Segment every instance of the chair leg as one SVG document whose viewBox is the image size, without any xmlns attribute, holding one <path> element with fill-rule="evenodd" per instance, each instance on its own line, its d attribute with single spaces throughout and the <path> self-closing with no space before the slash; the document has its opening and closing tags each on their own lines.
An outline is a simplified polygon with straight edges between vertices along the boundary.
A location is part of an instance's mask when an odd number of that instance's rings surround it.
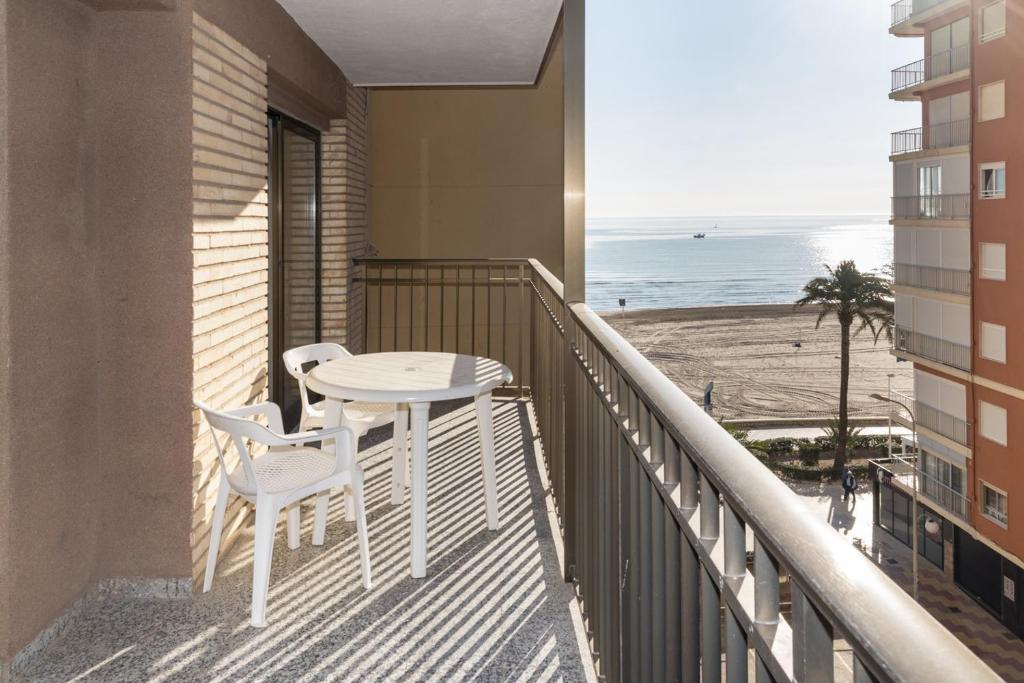
<svg viewBox="0 0 1024 683">
<path fill-rule="evenodd" d="M 289 549 L 294 550 L 299 548 L 300 544 L 300 524 L 301 520 L 300 516 L 301 502 L 297 501 L 287 507 L 287 540 Z"/>
<path fill-rule="evenodd" d="M 476 408 L 480 442 L 481 446 L 486 505 L 487 525 L 489 530 L 496 530 L 499 525 L 499 521 L 496 486 L 496 477 L 495 454 L 491 394 L 487 393 L 476 398 Z"/>
<path fill-rule="evenodd" d="M 407 446 L 408 438 L 408 410 L 406 406 L 396 406 L 393 433 L 393 448 L 391 478 L 391 505 L 399 505 L 404 501 L 405 487 L 408 480 L 408 450 Z"/>
<path fill-rule="evenodd" d="M 315 506 L 313 535 L 312 544 L 315 546 L 322 546 L 325 541 L 326 524 L 327 520 L 330 497 L 330 491 L 323 491 L 317 495 Z"/>
<path fill-rule="evenodd" d="M 344 519 L 347 521 L 354 521 L 356 513 L 350 487 L 345 487 L 343 496 L 344 500 Z M 352 462 L 357 463 L 358 445 L 360 437 L 365 433 L 365 427 L 362 426 L 358 427 L 348 424 L 352 432 Z"/>
<path fill-rule="evenodd" d="M 206 569 L 204 577 L 203 592 L 207 592 L 211 589 L 218 557 L 219 547 L 225 518 L 230 485 L 223 473 L 220 478 L 216 503 L 211 528 Z"/>
<path fill-rule="evenodd" d="M 256 505 L 255 547 L 253 576 L 251 626 L 256 627 L 262 627 L 266 625 L 266 607 L 276 525 L 279 510 L 272 498 L 259 498 Z"/>
<path fill-rule="evenodd" d="M 369 553 L 368 535 L 365 511 L 362 476 L 354 477 L 350 496 L 353 501 L 355 509 L 354 513 L 356 524 L 364 589 L 370 590 L 372 586 L 371 569 Z"/>
</svg>

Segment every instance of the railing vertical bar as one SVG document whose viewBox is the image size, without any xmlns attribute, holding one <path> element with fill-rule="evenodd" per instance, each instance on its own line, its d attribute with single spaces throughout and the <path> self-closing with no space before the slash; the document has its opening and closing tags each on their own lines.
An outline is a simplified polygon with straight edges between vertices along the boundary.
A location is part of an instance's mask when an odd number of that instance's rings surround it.
<svg viewBox="0 0 1024 683">
<path fill-rule="evenodd" d="M 650 659 L 651 663 L 651 680 L 658 681 L 665 680 L 666 648 L 665 640 L 667 627 L 665 616 L 665 599 L 668 593 L 666 584 L 665 565 L 666 560 L 664 503 L 655 490 L 650 496 L 648 517 L 652 526 L 648 540 L 649 552 L 649 579 L 651 586 L 651 617 L 650 621 L 651 645 Z M 649 485 L 654 488 L 659 484 L 656 480 Z"/>
<path fill-rule="evenodd" d="M 780 607 L 780 591 L 779 568 L 777 561 L 755 535 L 754 544 L 755 605 L 754 620 L 756 624 L 773 625 L 779 623 Z"/>
<path fill-rule="evenodd" d="M 832 630 L 831 626 L 809 600 L 801 587 L 791 582 L 792 602 L 793 654 L 793 667 L 794 677 L 799 681 L 818 681 L 825 683 L 834 680 L 834 660 Z"/>
<path fill-rule="evenodd" d="M 618 562 L 618 583 L 616 590 L 621 611 L 620 632 L 620 646 L 622 650 L 621 673 L 620 680 L 636 681 L 633 669 L 633 640 L 637 631 L 633 616 L 636 609 L 632 593 L 633 569 L 636 565 L 633 561 L 633 490 L 632 463 L 624 435 L 618 434 L 616 438 L 616 452 L 614 458 L 618 463 L 618 487 L 621 499 L 618 503 L 618 530 L 620 553 L 620 562 Z"/>
<path fill-rule="evenodd" d="M 700 539 L 705 540 L 718 540 L 720 531 L 720 521 L 718 492 L 702 472 L 699 476 L 700 488 L 699 496 L 700 502 L 699 508 L 700 522 Z"/>
<path fill-rule="evenodd" d="M 699 479 L 696 467 L 685 451 L 676 444 L 674 449 L 679 455 L 678 461 L 680 489 L 680 507 L 686 511 L 694 511 L 698 505 L 698 485 Z"/>
<path fill-rule="evenodd" d="M 664 644 L 664 659 L 663 678 L 667 681 L 680 681 L 682 676 L 682 612 L 680 608 L 682 604 L 682 579 L 680 563 L 680 552 L 681 532 L 670 510 L 665 506 L 662 510 L 663 520 L 662 526 L 664 550 L 664 595 L 662 601 L 664 605 L 664 632 L 662 640 Z"/>
<path fill-rule="evenodd" d="M 699 680 L 701 668 L 700 663 L 701 643 L 700 614 L 700 576 L 702 572 L 696 552 L 691 546 L 682 531 L 679 531 L 679 540 L 681 567 L 681 598 L 679 604 L 679 611 L 681 619 L 681 659 L 682 681 L 695 683 Z"/>
<path fill-rule="evenodd" d="M 728 683 L 747 683 L 748 679 L 747 643 L 743 628 L 731 609 L 728 606 L 725 610 L 726 622 L 726 673 Z"/>
<path fill-rule="evenodd" d="M 637 580 L 640 600 L 639 621 L 639 660 L 640 680 L 648 681 L 653 680 L 652 661 L 652 618 L 654 610 L 652 583 L 652 565 L 651 558 L 653 549 L 651 509 L 653 484 L 639 462 L 636 467 L 638 474 L 638 524 L 639 530 L 637 562 L 637 570 L 634 574 Z"/>
<path fill-rule="evenodd" d="M 853 660 L 853 683 L 877 683 L 877 679 L 866 669 L 861 659 L 854 653 Z"/>
<path fill-rule="evenodd" d="M 744 523 L 736 514 L 731 505 L 726 502 L 723 506 L 724 536 L 724 576 L 731 578 L 739 578 L 744 576 L 746 571 L 746 536 Z"/>
<path fill-rule="evenodd" d="M 607 536 L 612 546 L 608 555 L 610 574 L 609 595 L 613 597 L 610 604 L 612 627 L 608 632 L 606 650 L 609 661 L 608 677 L 609 681 L 623 681 L 628 664 L 628 658 L 624 630 L 629 618 L 628 605 L 623 598 L 624 562 L 628 554 L 628 519 L 624 519 L 628 506 L 628 500 L 623 500 L 628 482 L 628 476 L 623 477 L 626 459 L 621 457 L 624 437 L 620 434 L 615 424 L 611 425 L 613 442 L 609 445 L 608 464 L 611 477 L 612 505 L 610 510 L 608 531 Z"/>
<path fill-rule="evenodd" d="M 522 313 L 524 309 L 524 281 L 525 277 L 524 266 L 520 264 L 519 269 L 518 285 L 519 287 L 519 298 L 518 315 L 521 322 L 522 319 Z M 524 333 L 523 326 L 520 322 L 519 329 L 518 367 L 517 376 L 521 376 L 523 369 L 524 349 L 523 351 L 524 339 Z M 520 395 L 522 398 L 524 389 L 521 379 L 519 381 Z M 569 321 L 565 321 L 567 326 Z"/>
<path fill-rule="evenodd" d="M 483 355 L 491 358 L 492 316 L 491 311 L 493 298 L 492 289 L 493 276 L 492 267 L 488 265 L 486 268 L 486 332 L 486 347 Z M 525 369 L 521 369 L 518 380 L 522 385 L 525 375 Z M 524 324 L 524 319 L 525 311 L 520 313 L 521 324 Z"/>
<path fill-rule="evenodd" d="M 461 345 L 461 290 L 462 286 L 461 277 L 461 267 L 456 264 L 455 269 L 455 354 L 460 353 Z"/>
<path fill-rule="evenodd" d="M 383 276 L 384 264 L 378 265 L 377 274 L 378 314 L 377 318 L 378 322 L 377 351 L 383 351 L 383 315 L 384 311 L 383 306 Z"/>
<path fill-rule="evenodd" d="M 471 315 L 470 320 L 471 324 L 470 355 L 477 355 L 476 344 L 476 331 L 477 295 L 477 288 L 478 270 L 475 265 L 470 268 L 471 294 Z M 523 368 L 517 368 L 516 380 L 521 381 L 520 374 Z"/>
<path fill-rule="evenodd" d="M 508 280 L 508 266 L 503 264 L 501 267 L 501 312 L 502 328 L 501 342 L 502 346 L 501 357 L 501 362 L 507 364 L 508 362 L 507 344 L 508 330 L 507 314 Z M 536 325 L 536 302 L 534 297 L 530 297 L 530 313 L 533 324 L 530 329 L 535 333 Z M 536 386 L 536 375 L 533 367 L 534 363 L 531 361 L 531 385 Z M 533 348 L 536 344 L 531 344 L 531 355 L 533 352 Z M 522 320 L 522 314 L 520 314 L 520 320 Z M 531 273 L 531 282 L 533 277 Z"/>
<path fill-rule="evenodd" d="M 424 330 L 424 349 L 431 352 L 430 337 L 430 266 L 426 265 L 424 275 Z"/>
<path fill-rule="evenodd" d="M 720 615 L 721 603 L 717 585 L 714 578 L 707 569 L 701 569 L 700 574 L 701 593 L 700 612 L 701 618 L 700 631 L 701 653 L 701 682 L 706 683 L 721 683 L 721 630 Z"/>
<path fill-rule="evenodd" d="M 393 268 L 393 342 L 392 351 L 399 351 L 397 344 L 398 336 L 398 322 L 399 300 L 399 267 L 396 263 Z"/>
<path fill-rule="evenodd" d="M 626 584 L 626 595 L 630 605 L 629 636 L 629 681 L 642 680 L 640 655 L 641 619 L 645 614 L 641 599 L 640 587 L 642 572 L 640 557 L 642 541 L 641 520 L 640 480 L 641 475 L 636 459 L 632 455 L 632 445 L 626 445 L 621 452 L 627 464 L 630 490 L 628 511 L 629 545 L 630 550 Z"/>
</svg>

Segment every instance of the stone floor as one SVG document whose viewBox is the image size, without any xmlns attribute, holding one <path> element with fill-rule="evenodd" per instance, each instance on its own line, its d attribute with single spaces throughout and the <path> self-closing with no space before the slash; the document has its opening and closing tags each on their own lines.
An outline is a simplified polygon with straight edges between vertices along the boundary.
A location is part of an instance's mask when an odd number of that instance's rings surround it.
<svg viewBox="0 0 1024 683">
<path fill-rule="evenodd" d="M 919 564 L 919 602 L 941 623 L 1007 681 L 1024 683 L 1024 642 L 1004 627 L 996 618 L 958 587 L 935 566 L 921 557 Z M 798 493 L 813 511 L 831 524 L 838 532 L 859 548 L 889 576 L 908 592 L 912 594 L 912 550 L 874 524 L 872 516 L 873 502 L 870 487 L 861 486 L 855 501 L 843 502 L 840 485 L 790 481 L 790 487 Z"/>
<path fill-rule="evenodd" d="M 204 681 L 437 680 L 585 680 L 590 670 L 579 649 L 571 608 L 574 597 L 560 576 L 556 542 L 552 535 L 527 401 L 499 400 L 494 405 L 501 529 L 492 533 L 486 529 L 483 489 L 472 404 L 434 406 L 430 429 L 428 578 L 416 580 L 409 577 L 409 500 L 396 508 L 389 503 L 390 428 L 364 438 L 360 460 L 367 472 L 369 533 L 375 586 L 366 592 L 360 584 L 354 525 L 340 520 L 341 502 L 333 501 L 326 545 L 311 547 L 312 509 L 303 509 L 302 548 L 289 552 L 281 525 L 274 551 L 267 629 L 249 628 L 252 537 L 244 534 L 221 560 L 211 593 L 177 600 L 108 599 L 95 602 L 22 673 L 26 681 L 200 680 Z"/>
</svg>

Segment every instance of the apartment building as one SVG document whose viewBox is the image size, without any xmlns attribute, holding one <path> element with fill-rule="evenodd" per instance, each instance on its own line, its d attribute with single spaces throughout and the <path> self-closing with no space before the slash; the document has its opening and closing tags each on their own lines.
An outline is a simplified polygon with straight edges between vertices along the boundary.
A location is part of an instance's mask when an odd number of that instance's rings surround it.
<svg viewBox="0 0 1024 683">
<path fill-rule="evenodd" d="M 901 38 L 923 38 L 923 59 L 892 70 L 891 100 L 920 104 L 921 127 L 892 133 L 895 311 L 894 354 L 914 364 L 914 396 L 895 396 L 899 420 L 916 428 L 919 449 L 917 486 L 924 513 L 913 520 L 908 494 L 913 478 L 885 477 L 875 520 L 907 542 L 916 527 L 920 551 L 1018 634 L 1024 634 L 1024 612 L 1019 605 L 1024 584 L 1024 464 L 1016 454 L 1024 444 L 1024 356 L 1020 353 L 1024 316 L 1019 304 L 1024 283 L 1016 279 L 1024 246 L 1020 233 L 1022 190 L 1014 191 L 1012 170 L 1024 147 L 1020 124 L 1024 54 L 1018 49 L 1024 39 L 1024 4 L 1018 0 L 902 0 L 893 5 L 890 33 Z M 938 533 L 925 533 L 925 519 L 942 519 Z"/>
</svg>

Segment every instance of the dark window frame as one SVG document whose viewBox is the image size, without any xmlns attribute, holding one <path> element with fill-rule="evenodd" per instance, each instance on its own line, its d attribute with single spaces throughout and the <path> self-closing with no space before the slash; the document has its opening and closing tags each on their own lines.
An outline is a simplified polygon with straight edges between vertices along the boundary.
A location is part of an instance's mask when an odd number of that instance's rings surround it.
<svg viewBox="0 0 1024 683">
<path fill-rule="evenodd" d="M 267 113 L 268 166 L 267 178 L 269 218 L 268 231 L 268 278 L 269 370 L 269 390 L 271 399 L 286 409 L 283 405 L 287 383 L 294 381 L 285 370 L 282 358 L 284 334 L 284 295 L 282 234 L 283 226 L 283 205 L 281 199 L 281 184 L 284 174 L 284 161 L 282 151 L 285 130 L 306 138 L 314 144 L 315 195 L 314 244 L 314 267 L 315 271 L 314 294 L 314 338 L 317 343 L 322 342 L 322 258 L 323 240 L 322 223 L 323 213 L 322 190 L 322 140 L 320 131 L 277 110 L 269 109 Z M 285 415 L 287 429 L 296 421 L 294 416 Z"/>
</svg>

